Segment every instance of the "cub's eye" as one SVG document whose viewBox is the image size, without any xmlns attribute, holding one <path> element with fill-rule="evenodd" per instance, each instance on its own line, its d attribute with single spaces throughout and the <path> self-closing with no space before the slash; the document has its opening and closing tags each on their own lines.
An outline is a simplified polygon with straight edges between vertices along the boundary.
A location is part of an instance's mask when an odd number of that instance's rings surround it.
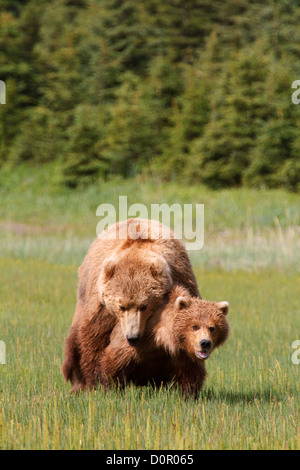
<svg viewBox="0 0 300 470">
<path fill-rule="evenodd" d="M 194 325 L 193 327 L 193 331 L 194 329 L 195 331 L 200 329 L 199 328 L 197 325 Z"/>
<path fill-rule="evenodd" d="M 126 312 L 126 308 L 125 307 L 120 305 L 119 308 L 120 310 L 124 312 L 125 310 Z"/>
<path fill-rule="evenodd" d="M 140 311 L 145 311 L 147 309 L 147 305 L 143 305 L 140 307 Z"/>
<path fill-rule="evenodd" d="M 215 327 L 209 327 L 209 331 L 212 332 L 215 330 Z"/>
</svg>

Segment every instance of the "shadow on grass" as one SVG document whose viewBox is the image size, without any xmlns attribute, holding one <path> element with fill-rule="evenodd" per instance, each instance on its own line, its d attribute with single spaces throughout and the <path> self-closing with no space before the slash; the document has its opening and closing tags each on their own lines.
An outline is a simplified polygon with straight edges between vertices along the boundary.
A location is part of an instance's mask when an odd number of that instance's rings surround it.
<svg viewBox="0 0 300 470">
<path fill-rule="evenodd" d="M 245 403 L 252 403 L 256 401 L 265 402 L 280 401 L 285 397 L 277 391 L 270 388 L 266 388 L 266 389 L 258 391 L 259 390 L 237 391 L 231 391 L 226 390 L 222 391 L 216 391 L 212 389 L 202 391 L 199 397 L 199 400 L 216 401 L 220 401 L 224 402 L 228 404 Z"/>
<path fill-rule="evenodd" d="M 99 387 L 98 390 L 106 396 L 111 393 L 114 397 L 124 398 L 131 398 L 137 401 L 140 399 L 146 400 L 161 399 L 166 400 L 170 403 L 174 403 L 178 400 L 185 400 L 195 402 L 225 403 L 229 405 L 240 404 L 263 403 L 267 404 L 279 402 L 286 400 L 287 394 L 282 390 L 278 390 L 268 387 L 258 390 L 246 390 L 242 391 L 228 390 L 220 390 L 212 388 L 205 388 L 201 391 L 196 399 L 191 396 L 184 396 L 180 388 L 172 382 L 158 385 L 150 382 L 143 386 L 131 382 L 122 387 L 113 387 L 105 391 Z M 289 391 L 288 395 L 296 397 L 299 392 L 295 389 Z"/>
</svg>

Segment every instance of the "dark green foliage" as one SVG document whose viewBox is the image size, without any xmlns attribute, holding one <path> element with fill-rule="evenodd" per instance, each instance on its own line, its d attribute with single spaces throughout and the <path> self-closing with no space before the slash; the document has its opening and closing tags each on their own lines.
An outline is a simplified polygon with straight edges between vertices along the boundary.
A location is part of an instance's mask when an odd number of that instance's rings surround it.
<svg viewBox="0 0 300 470">
<path fill-rule="evenodd" d="M 213 106 L 215 110 L 211 118 L 204 128 L 202 136 L 194 141 L 191 151 L 194 163 L 194 167 L 191 174 L 212 186 L 234 186 L 242 184 L 244 173 L 250 162 L 250 155 L 255 145 L 257 134 L 264 122 L 268 117 L 269 105 L 264 88 L 265 75 L 269 65 L 267 59 L 257 56 L 249 50 L 242 54 L 236 53 L 231 60 L 227 60 L 227 66 L 220 81 L 219 96 Z"/>
<path fill-rule="evenodd" d="M 91 182 L 99 177 L 107 174 L 109 168 L 108 163 L 103 155 L 102 148 L 102 140 L 104 133 L 103 117 L 99 106 L 83 105 L 78 105 L 73 112 L 73 123 L 68 127 L 66 149 L 66 161 L 63 165 L 63 176 L 66 186 L 75 187 L 80 183 L 86 183 Z"/>
<path fill-rule="evenodd" d="M 55 160 L 61 171 L 60 180 L 67 185 L 73 187 L 116 174 L 126 177 L 141 172 L 153 171 L 167 181 L 178 178 L 204 183 L 214 187 L 249 185 L 255 187 L 282 187 L 299 191 L 300 107 L 292 103 L 292 81 L 300 79 L 300 3 L 293 0 L 259 2 L 255 0 L 204 1 L 200 0 L 101 0 L 72 0 L 34 1 L 2 0 L 0 8 L 0 80 L 5 80 L 7 92 L 6 105 L 0 105 L 0 165 L 17 165 L 25 161 L 32 166 Z"/>
</svg>

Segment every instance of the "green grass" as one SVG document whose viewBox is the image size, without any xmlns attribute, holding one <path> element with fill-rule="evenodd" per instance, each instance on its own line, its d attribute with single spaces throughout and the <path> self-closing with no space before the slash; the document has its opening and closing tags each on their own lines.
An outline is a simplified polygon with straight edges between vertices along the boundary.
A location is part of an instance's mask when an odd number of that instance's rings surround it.
<svg viewBox="0 0 300 470">
<path fill-rule="evenodd" d="M 4 222 L 11 221 L 25 223 L 51 232 L 55 227 L 59 227 L 59 233 L 70 233 L 84 236 L 88 233 L 92 236 L 96 236 L 96 226 L 99 220 L 96 216 L 96 210 L 99 205 L 107 202 L 113 204 L 118 211 L 119 196 L 124 195 L 128 197 L 128 207 L 138 202 L 146 205 L 150 216 L 152 204 L 166 203 L 171 205 L 175 203 L 186 204 L 205 204 L 205 230 L 212 234 L 229 231 L 241 234 L 250 231 L 258 233 L 265 229 L 275 229 L 279 227 L 284 230 L 300 224 L 299 194 L 291 193 L 284 190 L 257 190 L 244 188 L 214 191 L 203 186 L 181 186 L 174 182 L 166 183 L 154 178 L 139 176 L 133 179 L 125 180 L 118 178 L 73 191 L 60 186 L 55 179 L 55 166 L 51 165 L 38 168 L 34 167 L 30 173 L 28 167 L 11 170 L 0 169 L 0 220 Z"/>
<path fill-rule="evenodd" d="M 0 247 L 0 339 L 6 342 L 6 365 L 0 365 L 0 449 L 300 449 L 300 391 L 299 386 L 300 366 L 292 363 L 292 342 L 300 338 L 299 303 L 300 280 L 299 265 L 299 196 L 281 191 L 276 192 L 239 190 L 215 192 L 202 188 L 178 188 L 149 181 L 145 184 L 140 180 L 125 182 L 104 183 L 101 188 L 91 187 L 74 193 L 58 188 L 52 181 L 48 191 L 44 186 L 48 177 L 39 172 L 26 180 L 22 172 L 5 178 L 1 174 Z M 129 386 L 123 392 L 98 390 L 73 396 L 60 371 L 63 358 L 63 343 L 72 319 L 76 299 L 77 269 L 94 235 L 97 222 L 95 211 L 100 202 L 115 202 L 118 192 L 130 195 L 130 202 L 206 202 L 205 248 L 198 253 L 190 253 L 202 296 L 209 300 L 228 300 L 230 304 L 229 321 L 232 328 L 227 343 L 213 354 L 207 362 L 208 377 L 199 400 L 183 400 L 175 387 L 157 389 Z"/>
<path fill-rule="evenodd" d="M 123 392 L 112 391 L 105 393 L 100 389 L 95 392 L 71 396 L 60 372 L 63 355 L 63 342 L 72 318 L 75 299 L 76 271 L 73 267 L 58 266 L 47 262 L 2 260 L 0 264 L 1 336 L 7 346 L 7 364 L 0 366 L 1 381 L 0 398 L 1 407 L 0 430 L 0 447 L 5 449 L 30 448 L 156 449 L 267 448 L 300 448 L 299 405 L 299 381 L 300 367 L 291 362 L 291 344 L 299 335 L 298 297 L 296 287 L 299 280 L 292 275 L 268 272 L 258 274 L 214 272 L 202 272 L 198 278 L 203 294 L 208 299 L 227 299 L 231 306 L 230 314 L 231 334 L 226 344 L 216 352 L 207 363 L 208 377 L 199 400 L 184 401 L 174 388 L 154 390 L 150 387 L 129 387 Z"/>
<path fill-rule="evenodd" d="M 27 168 L 19 168 L 12 172 L 6 169 L 0 170 L 0 255 L 7 258 L 38 259 L 56 263 L 79 266 L 91 242 L 96 236 L 96 227 L 100 220 L 96 215 L 97 207 L 103 203 L 110 203 L 115 207 L 118 217 L 119 196 L 128 196 L 128 207 L 136 203 L 144 204 L 151 217 L 151 204 L 194 204 L 204 204 L 204 248 L 200 251 L 189 251 L 193 264 L 204 269 L 240 269 L 249 271 L 264 268 L 274 268 L 300 270 L 300 195 L 280 190 L 252 190 L 243 188 L 231 190 L 214 191 L 202 186 L 179 186 L 175 183 L 166 184 L 155 179 L 140 177 L 126 181 L 118 178 L 85 188 L 80 188 L 75 192 L 59 186 L 56 180 L 55 166 L 51 165 L 35 168 L 29 173 Z"/>
</svg>

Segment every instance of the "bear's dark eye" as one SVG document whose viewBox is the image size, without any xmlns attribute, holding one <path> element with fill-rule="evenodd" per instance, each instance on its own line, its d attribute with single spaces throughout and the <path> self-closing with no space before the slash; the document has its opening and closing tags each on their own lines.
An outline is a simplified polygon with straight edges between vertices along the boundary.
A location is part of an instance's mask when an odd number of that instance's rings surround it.
<svg viewBox="0 0 300 470">
<path fill-rule="evenodd" d="M 215 330 L 215 327 L 209 327 L 209 331 L 212 332 Z"/>
<path fill-rule="evenodd" d="M 143 305 L 140 307 L 140 311 L 145 311 L 147 307 L 147 305 Z"/>
<path fill-rule="evenodd" d="M 121 311 L 124 311 L 122 312 L 126 311 L 126 308 L 125 307 L 120 305 L 119 307 Z"/>
<path fill-rule="evenodd" d="M 199 328 L 197 325 L 194 325 L 193 327 L 193 331 L 194 329 L 195 331 L 200 329 Z"/>
</svg>

